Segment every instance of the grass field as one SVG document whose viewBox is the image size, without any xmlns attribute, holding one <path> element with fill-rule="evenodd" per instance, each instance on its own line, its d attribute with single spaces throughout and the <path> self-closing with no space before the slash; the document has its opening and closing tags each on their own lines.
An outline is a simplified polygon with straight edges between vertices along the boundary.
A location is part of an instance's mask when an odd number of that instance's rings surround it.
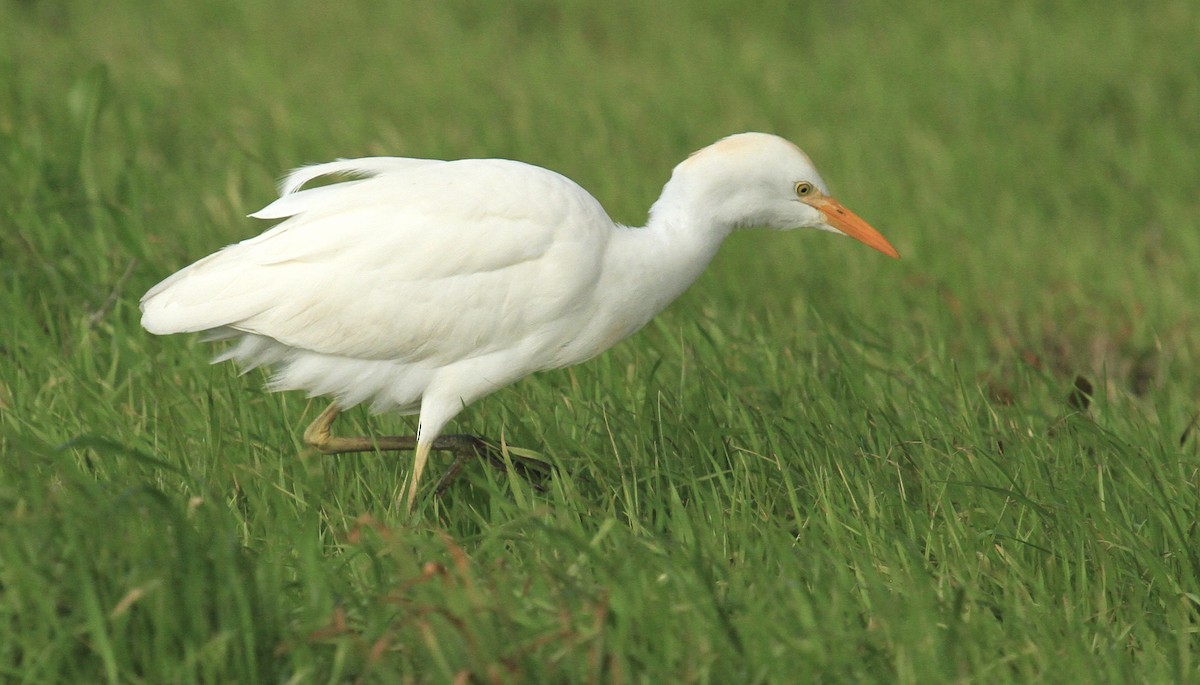
<svg viewBox="0 0 1200 685">
<path fill-rule="evenodd" d="M 0 0 L 0 682 L 21 683 L 1200 683 L 1200 40 L 1200 5 L 1177 1 L 924 3 L 905 10 L 873 0 L 787 5 L 545 2 L 491 3 L 63 2 Z M 899 263 L 829 234 L 747 232 L 734 236 L 699 283 L 638 336 L 585 365 L 526 379 L 467 409 L 454 426 L 531 450 L 559 468 L 544 494 L 494 469 L 474 468 L 443 499 L 425 498 L 411 521 L 400 503 L 409 457 L 374 454 L 324 458 L 304 452 L 298 434 L 324 403 L 263 391 L 264 374 L 207 364 L 213 351 L 186 336 L 155 338 L 138 327 L 137 298 L 171 271 L 265 227 L 242 217 L 269 202 L 278 175 L 302 163 L 376 154 L 519 158 L 564 172 L 592 191 L 618 220 L 638 226 L 676 161 L 721 136 L 746 129 L 779 133 L 805 147 L 841 200 L 881 230 L 905 256 Z M 412 421 L 353 410 L 342 430 L 410 433 Z"/>
</svg>

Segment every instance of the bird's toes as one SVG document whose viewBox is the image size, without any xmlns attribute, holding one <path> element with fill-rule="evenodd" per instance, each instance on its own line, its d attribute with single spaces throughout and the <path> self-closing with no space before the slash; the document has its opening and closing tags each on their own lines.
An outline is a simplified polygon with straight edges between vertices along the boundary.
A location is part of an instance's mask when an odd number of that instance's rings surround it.
<svg viewBox="0 0 1200 685">
<path fill-rule="evenodd" d="M 510 452 L 506 454 L 499 448 L 477 437 L 476 448 L 476 453 L 495 468 L 505 471 L 511 466 L 516 473 L 531 484 L 538 491 L 544 491 L 546 482 L 555 472 L 554 466 L 547 462 L 534 458 L 517 455 Z"/>
</svg>

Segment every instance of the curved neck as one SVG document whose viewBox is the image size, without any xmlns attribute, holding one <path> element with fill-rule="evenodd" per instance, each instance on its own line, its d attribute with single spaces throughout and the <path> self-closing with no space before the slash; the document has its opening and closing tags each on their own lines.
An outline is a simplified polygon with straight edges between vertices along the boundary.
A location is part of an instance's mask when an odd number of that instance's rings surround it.
<svg viewBox="0 0 1200 685">
<path fill-rule="evenodd" d="M 615 300 L 624 302 L 631 314 L 641 320 L 638 325 L 642 325 L 684 292 L 700 275 L 715 255 L 721 244 L 734 227 L 703 210 L 704 203 L 696 201 L 687 185 L 675 178 L 666 185 L 660 198 L 651 208 L 646 226 L 642 228 L 619 228 L 613 239 L 608 255 L 612 265 L 604 272 L 615 274 L 615 280 L 608 285 Z"/>
</svg>

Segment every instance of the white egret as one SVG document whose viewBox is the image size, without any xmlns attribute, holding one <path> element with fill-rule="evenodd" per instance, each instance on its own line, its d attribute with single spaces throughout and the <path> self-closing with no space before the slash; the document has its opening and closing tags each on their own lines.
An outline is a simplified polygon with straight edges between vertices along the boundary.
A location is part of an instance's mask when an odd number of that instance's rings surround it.
<svg viewBox="0 0 1200 685">
<path fill-rule="evenodd" d="M 235 360 L 244 368 L 273 367 L 270 390 L 305 390 L 311 396 L 332 396 L 332 404 L 305 430 L 305 442 L 323 453 L 416 449 L 407 495 L 410 510 L 431 448 L 457 451 L 456 472 L 466 454 L 483 454 L 479 438 L 441 435 L 448 422 L 469 404 L 533 372 L 576 364 L 610 348 L 642 327 L 697 279 L 728 234 L 739 228 L 814 228 L 847 235 L 894 258 L 899 255 L 884 237 L 833 198 L 807 156 L 791 142 L 765 133 L 742 133 L 722 139 L 677 164 L 642 229 L 617 225 L 591 195 L 566 177 L 537 166 L 501 159 L 434 160 L 381 157 L 343 160 L 295 169 L 281 184 L 280 197 L 251 217 L 283 221 L 260 235 L 225 248 L 175 273 L 148 291 L 141 301 L 143 327 L 155 334 L 199 332 L 235 343 L 214 361 Z M 329 428 L 340 411 L 369 400 L 372 410 L 419 414 L 416 437 L 334 437 Z M 312 179 L 345 174 L 358 179 L 302 190 Z"/>
</svg>

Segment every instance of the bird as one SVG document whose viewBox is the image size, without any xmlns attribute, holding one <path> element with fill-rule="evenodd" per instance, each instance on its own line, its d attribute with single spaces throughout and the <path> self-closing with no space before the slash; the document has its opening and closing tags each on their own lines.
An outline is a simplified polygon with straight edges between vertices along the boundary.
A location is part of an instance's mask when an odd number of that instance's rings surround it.
<svg viewBox="0 0 1200 685">
<path fill-rule="evenodd" d="M 244 372 L 259 366 L 271 369 L 268 391 L 300 390 L 333 400 L 304 433 L 304 443 L 324 454 L 384 450 L 414 450 L 405 506 L 411 514 L 431 450 L 448 450 L 460 455 L 450 469 L 456 473 L 468 455 L 488 456 L 487 441 L 471 435 L 442 435 L 449 422 L 470 404 L 534 372 L 573 365 L 598 355 L 639 330 L 698 279 L 726 237 L 741 228 L 816 229 L 848 236 L 895 259 L 900 254 L 878 231 L 835 199 L 807 155 L 793 143 L 773 134 L 751 132 L 729 135 L 697 151 L 675 166 L 643 228 L 616 224 L 592 195 L 563 174 L 506 158 L 444 160 L 392 157 L 346 159 L 296 168 L 280 182 L 278 198 L 249 217 L 279 222 L 258 236 L 228 246 L 176 272 L 150 289 L 140 301 L 141 325 L 152 334 L 198 333 L 230 344 L 212 363 L 234 360 Z M 340 412 L 369 401 L 372 413 L 418 414 L 416 436 L 338 437 L 330 429 Z M 318 178 L 337 182 L 306 188 Z"/>
</svg>

